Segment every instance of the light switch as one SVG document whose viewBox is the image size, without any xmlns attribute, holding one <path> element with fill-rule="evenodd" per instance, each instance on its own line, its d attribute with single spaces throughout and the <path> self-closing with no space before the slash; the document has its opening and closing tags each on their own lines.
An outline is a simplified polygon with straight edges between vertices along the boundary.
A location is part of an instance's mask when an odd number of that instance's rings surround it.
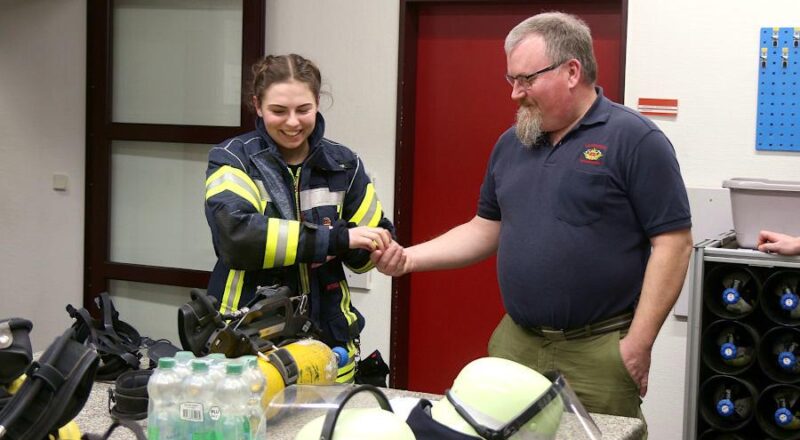
<svg viewBox="0 0 800 440">
<path fill-rule="evenodd" d="M 64 174 L 53 174 L 53 189 L 57 191 L 66 191 L 68 184 L 68 176 Z"/>
</svg>

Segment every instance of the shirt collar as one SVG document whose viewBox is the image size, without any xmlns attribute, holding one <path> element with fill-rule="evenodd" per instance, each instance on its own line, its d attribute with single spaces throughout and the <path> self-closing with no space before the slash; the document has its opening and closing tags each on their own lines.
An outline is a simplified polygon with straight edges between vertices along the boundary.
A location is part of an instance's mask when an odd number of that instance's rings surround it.
<svg viewBox="0 0 800 440">
<path fill-rule="evenodd" d="M 611 102 L 604 98 L 602 87 L 594 86 L 597 95 L 595 100 L 581 120 L 569 131 L 571 132 L 576 130 L 583 126 L 588 126 L 605 123 L 610 118 L 611 108 Z M 536 145 L 549 145 L 547 133 L 543 133 L 536 141 Z"/>
<path fill-rule="evenodd" d="M 607 122 L 610 117 L 611 109 L 611 102 L 604 98 L 602 87 L 595 86 L 595 90 L 597 94 L 595 101 L 578 124 L 578 126 L 588 126 Z"/>
</svg>

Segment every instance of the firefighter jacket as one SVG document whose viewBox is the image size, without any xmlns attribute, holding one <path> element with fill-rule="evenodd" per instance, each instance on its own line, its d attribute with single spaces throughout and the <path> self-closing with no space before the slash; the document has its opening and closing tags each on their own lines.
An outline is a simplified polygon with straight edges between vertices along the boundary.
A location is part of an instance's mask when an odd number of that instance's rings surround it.
<svg viewBox="0 0 800 440">
<path fill-rule="evenodd" d="M 347 147 L 323 138 L 325 124 L 322 115 L 318 113 L 315 128 L 309 138 L 310 153 L 295 173 L 285 163 L 275 143 L 268 135 L 261 119 L 257 118 L 256 131 L 225 141 L 210 150 L 206 179 L 205 210 L 218 260 L 211 275 L 208 293 L 219 299 L 221 312 L 243 307 L 252 299 L 257 286 L 286 285 L 294 292 L 308 295 L 311 321 L 319 327 L 322 340 L 328 344 L 346 346 L 352 355 L 355 341 L 364 325 L 364 318 L 353 306 L 342 263 L 358 274 L 373 269 L 367 250 L 350 250 L 328 262 L 329 240 L 333 239 L 330 226 L 340 220 L 360 226 L 383 227 L 393 232 L 392 223 L 386 219 L 372 183 L 360 159 Z"/>
</svg>

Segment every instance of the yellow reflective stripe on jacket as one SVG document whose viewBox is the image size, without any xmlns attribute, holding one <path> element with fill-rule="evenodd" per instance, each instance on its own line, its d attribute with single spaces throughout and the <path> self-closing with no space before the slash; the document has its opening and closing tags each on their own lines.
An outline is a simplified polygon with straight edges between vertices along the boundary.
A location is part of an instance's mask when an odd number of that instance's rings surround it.
<svg viewBox="0 0 800 440">
<path fill-rule="evenodd" d="M 300 290 L 301 288 L 300 294 L 306 294 L 310 293 L 309 269 L 307 263 L 300 263 L 299 266 Z"/>
<path fill-rule="evenodd" d="M 300 225 L 299 221 L 270 218 L 267 221 L 267 233 L 263 268 L 269 268 L 293 265 L 296 260 L 300 229 Z"/>
<path fill-rule="evenodd" d="M 300 294 L 306 294 L 310 293 L 309 268 L 307 263 L 298 263 L 298 269 L 300 288 Z M 292 175 L 294 186 L 294 193 L 296 209 L 296 215 L 298 219 L 302 219 L 301 212 L 302 206 L 301 204 L 299 187 L 300 183 L 300 176 L 302 167 L 298 167 L 295 174 L 289 167 L 290 174 Z"/>
<path fill-rule="evenodd" d="M 382 212 L 382 206 L 376 195 L 373 184 L 367 184 L 366 193 L 359 207 L 354 215 L 348 221 L 356 224 L 359 226 L 368 226 L 373 227 L 377 226 L 381 218 Z"/>
<path fill-rule="evenodd" d="M 358 268 L 352 267 L 348 265 L 348 268 L 353 272 L 359 274 L 364 273 L 374 268 L 375 266 L 374 264 L 370 259 L 366 264 Z"/>
<path fill-rule="evenodd" d="M 358 350 L 355 341 L 351 340 L 345 345 L 348 353 L 348 364 L 338 369 L 336 383 L 353 383 L 356 370 L 356 357 Z"/>
<path fill-rule="evenodd" d="M 351 296 L 347 282 L 343 280 L 339 282 L 340 288 L 342 292 L 342 297 L 340 303 L 340 309 L 344 316 L 347 322 L 348 326 L 348 332 L 350 327 L 353 323 L 357 321 L 357 318 L 354 312 L 350 310 Z"/>
<path fill-rule="evenodd" d="M 237 309 L 244 283 L 245 271 L 239 270 L 230 270 L 227 279 L 219 311 L 222 313 L 227 313 Z"/>
<path fill-rule="evenodd" d="M 355 372 L 355 368 L 356 364 L 355 359 L 351 358 L 348 363 L 344 366 L 338 369 L 337 374 L 336 383 L 350 383 L 354 382 Z"/>
<path fill-rule="evenodd" d="M 206 200 L 224 191 L 229 191 L 248 201 L 259 213 L 263 213 L 265 207 L 259 189 L 249 176 L 242 171 L 230 166 L 226 165 L 221 167 L 206 179 Z"/>
</svg>

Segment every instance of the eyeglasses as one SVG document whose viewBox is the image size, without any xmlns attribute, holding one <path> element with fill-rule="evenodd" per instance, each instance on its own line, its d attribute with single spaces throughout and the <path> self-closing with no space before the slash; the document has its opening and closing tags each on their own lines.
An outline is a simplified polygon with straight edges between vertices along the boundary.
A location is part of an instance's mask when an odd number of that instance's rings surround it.
<svg viewBox="0 0 800 440">
<path fill-rule="evenodd" d="M 558 63 L 554 63 L 544 68 L 532 73 L 513 76 L 506 74 L 505 77 L 506 81 L 513 87 L 515 86 L 515 83 L 519 84 L 522 89 L 527 89 L 531 87 L 538 76 L 555 69 L 565 62 L 562 61 Z"/>
</svg>

